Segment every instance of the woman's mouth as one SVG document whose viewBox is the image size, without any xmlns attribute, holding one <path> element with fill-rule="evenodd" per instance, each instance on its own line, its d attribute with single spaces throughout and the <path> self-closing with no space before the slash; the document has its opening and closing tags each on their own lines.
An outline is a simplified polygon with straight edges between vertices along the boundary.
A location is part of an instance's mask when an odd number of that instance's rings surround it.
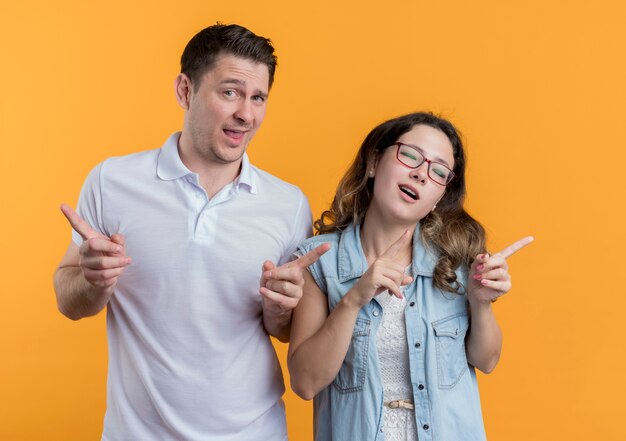
<svg viewBox="0 0 626 441">
<path fill-rule="evenodd" d="M 402 185 L 399 186 L 400 191 L 401 191 L 412 199 L 414 200 L 418 200 L 419 199 L 419 195 L 416 190 L 410 187 Z"/>
</svg>

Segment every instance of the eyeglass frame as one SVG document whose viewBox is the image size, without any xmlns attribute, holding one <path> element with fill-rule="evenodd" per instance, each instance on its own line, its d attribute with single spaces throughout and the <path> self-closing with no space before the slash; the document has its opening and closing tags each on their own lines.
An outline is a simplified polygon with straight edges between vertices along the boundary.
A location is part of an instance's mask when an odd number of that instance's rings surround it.
<svg viewBox="0 0 626 441">
<path fill-rule="evenodd" d="M 418 150 L 417 146 L 412 145 L 400 142 L 393 143 L 396 147 L 396 159 L 404 166 L 411 169 L 417 169 L 426 162 L 428 164 L 427 173 L 428 178 L 434 183 L 438 185 L 446 187 L 447 186 L 456 179 L 456 175 L 453 170 L 449 168 L 446 164 L 437 161 L 433 161 L 427 158 L 423 153 Z M 400 158 L 399 154 L 401 146 L 405 146 L 413 149 L 422 156 L 423 160 L 416 167 L 412 167 L 403 162 Z M 447 183 L 442 184 L 434 180 L 430 175 L 430 171 L 432 162 L 433 163 L 441 165 L 450 171 L 450 176 Z"/>
</svg>

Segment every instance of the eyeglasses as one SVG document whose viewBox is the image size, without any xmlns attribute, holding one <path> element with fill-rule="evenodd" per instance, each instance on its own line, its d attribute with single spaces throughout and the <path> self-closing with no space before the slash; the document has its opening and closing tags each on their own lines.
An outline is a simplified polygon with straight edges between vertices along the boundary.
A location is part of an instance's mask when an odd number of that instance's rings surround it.
<svg viewBox="0 0 626 441">
<path fill-rule="evenodd" d="M 455 176 L 454 172 L 448 167 L 441 163 L 432 161 L 428 159 L 414 146 L 413 146 L 399 142 L 397 142 L 397 157 L 398 161 L 408 168 L 415 169 L 421 166 L 424 162 L 428 162 L 428 169 L 427 173 L 430 180 L 439 185 L 444 186 L 448 185 L 453 180 Z"/>
</svg>

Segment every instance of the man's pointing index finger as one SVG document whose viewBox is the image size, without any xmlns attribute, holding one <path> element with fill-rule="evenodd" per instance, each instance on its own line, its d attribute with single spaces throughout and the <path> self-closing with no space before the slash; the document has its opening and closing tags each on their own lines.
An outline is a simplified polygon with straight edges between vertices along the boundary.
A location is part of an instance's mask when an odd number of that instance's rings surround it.
<svg viewBox="0 0 626 441">
<path fill-rule="evenodd" d="M 301 269 L 304 269 L 316 262 L 320 257 L 330 249 L 331 245 L 328 243 L 323 243 L 299 258 L 287 264 L 287 267 L 297 267 Z"/>
<path fill-rule="evenodd" d="M 80 234 L 84 241 L 93 238 L 101 236 L 94 230 L 77 214 L 73 208 L 66 204 L 61 204 L 60 208 L 63 214 L 69 222 L 72 227 L 76 232 Z"/>
</svg>

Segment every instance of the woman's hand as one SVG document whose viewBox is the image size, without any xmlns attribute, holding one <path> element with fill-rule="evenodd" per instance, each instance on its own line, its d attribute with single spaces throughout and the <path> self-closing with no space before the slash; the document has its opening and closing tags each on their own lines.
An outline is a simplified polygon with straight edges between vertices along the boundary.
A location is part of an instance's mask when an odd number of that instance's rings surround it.
<svg viewBox="0 0 626 441">
<path fill-rule="evenodd" d="M 411 235 L 407 229 L 400 238 L 387 249 L 382 255 L 377 258 L 354 286 L 347 294 L 351 299 L 360 308 L 370 302 L 372 298 L 386 290 L 400 299 L 403 297 L 399 287 L 411 283 L 413 277 L 405 276 L 405 266 L 397 260 L 399 252 L 405 248 L 410 241 Z"/>
<path fill-rule="evenodd" d="M 535 239 L 531 236 L 528 236 L 510 245 L 503 250 L 490 256 L 489 254 L 484 254 L 478 255 L 471 266 L 468 287 L 468 299 L 471 304 L 487 304 L 496 300 L 511 289 L 511 282 L 506 259 L 530 243 Z"/>
</svg>

